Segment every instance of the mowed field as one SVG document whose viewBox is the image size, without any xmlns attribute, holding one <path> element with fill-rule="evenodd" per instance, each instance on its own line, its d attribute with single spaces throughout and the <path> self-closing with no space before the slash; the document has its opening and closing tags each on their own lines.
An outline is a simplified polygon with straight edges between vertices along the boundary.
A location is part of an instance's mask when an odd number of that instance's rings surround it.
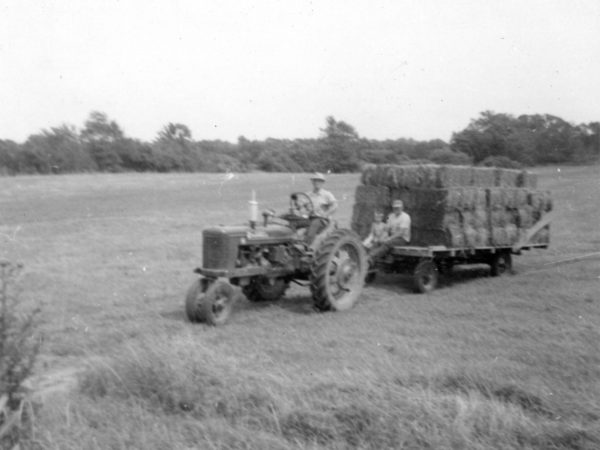
<svg viewBox="0 0 600 450">
<path fill-rule="evenodd" d="M 285 209 L 289 192 L 309 189 L 306 174 L 130 174 L 0 178 L 0 257 L 24 264 L 22 299 L 26 305 L 43 302 L 42 332 L 44 341 L 34 384 L 39 388 L 34 416 L 33 448 L 64 449 L 263 449 L 290 448 L 599 449 L 600 437 L 600 169 L 596 167 L 539 168 L 541 188 L 552 190 L 558 216 L 552 226 L 551 248 L 514 257 L 515 274 L 491 279 L 482 269 L 461 272 L 454 281 L 427 295 L 415 294 L 407 277 L 386 275 L 367 287 L 355 309 L 342 313 L 318 313 L 313 310 L 308 288 L 294 286 L 283 301 L 261 304 L 239 303 L 228 325 L 218 328 L 189 323 L 184 316 L 184 293 L 196 277 L 191 271 L 201 264 L 201 230 L 209 225 L 245 223 L 251 191 L 255 189 L 261 208 Z M 340 199 L 339 223 L 348 228 L 358 174 L 329 176 L 327 187 Z"/>
</svg>

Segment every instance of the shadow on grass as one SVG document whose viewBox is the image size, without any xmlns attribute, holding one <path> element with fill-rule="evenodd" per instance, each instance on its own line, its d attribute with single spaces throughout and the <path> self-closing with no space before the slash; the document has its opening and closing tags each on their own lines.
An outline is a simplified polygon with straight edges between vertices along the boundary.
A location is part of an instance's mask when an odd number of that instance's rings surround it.
<svg viewBox="0 0 600 450">
<path fill-rule="evenodd" d="M 490 276 L 490 271 L 489 266 L 482 264 L 483 265 L 455 266 L 450 274 L 440 274 L 437 289 L 441 289 L 450 288 L 457 285 L 467 284 L 481 278 L 485 278 Z M 416 293 L 412 275 L 404 273 L 399 274 L 395 273 L 387 273 L 379 272 L 375 280 L 365 286 L 370 287 L 387 290 L 396 294 L 407 294 Z"/>
<path fill-rule="evenodd" d="M 279 300 L 273 301 L 263 301 L 255 302 L 247 301 L 239 302 L 236 306 L 236 311 L 240 312 L 247 311 L 259 311 L 264 309 L 268 309 L 276 307 L 296 314 L 305 315 L 318 314 L 318 311 L 315 310 L 313 306 L 313 300 L 309 294 L 301 295 L 288 295 Z"/>
</svg>

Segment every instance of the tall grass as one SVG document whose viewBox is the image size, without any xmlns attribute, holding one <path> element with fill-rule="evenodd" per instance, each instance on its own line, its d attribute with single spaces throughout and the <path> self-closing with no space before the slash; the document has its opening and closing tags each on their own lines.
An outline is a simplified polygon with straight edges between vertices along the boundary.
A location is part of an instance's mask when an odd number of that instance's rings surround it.
<svg viewBox="0 0 600 450">
<path fill-rule="evenodd" d="M 80 381 L 79 390 L 60 402 L 47 405 L 38 425 L 38 441 L 48 448 L 72 449 L 79 448 L 175 448 L 352 448 L 375 449 L 391 448 L 556 449 L 592 449 L 600 445 L 600 432 L 574 418 L 564 417 L 537 394 L 504 382 L 498 377 L 455 371 L 446 371 L 426 376 L 343 375 L 333 378 L 269 373 L 268 368 L 261 372 L 253 372 L 240 367 L 235 358 L 229 358 L 198 344 L 192 335 L 183 334 L 166 340 L 149 338 L 140 344 L 123 346 L 115 356 L 106 360 L 90 359 Z"/>
</svg>

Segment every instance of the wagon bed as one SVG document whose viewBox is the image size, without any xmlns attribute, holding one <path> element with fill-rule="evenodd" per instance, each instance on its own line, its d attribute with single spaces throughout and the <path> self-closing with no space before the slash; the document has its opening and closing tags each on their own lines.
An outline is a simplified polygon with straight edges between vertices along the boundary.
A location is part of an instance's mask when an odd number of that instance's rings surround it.
<svg viewBox="0 0 600 450">
<path fill-rule="evenodd" d="M 533 249 L 547 249 L 549 244 L 532 242 L 533 237 L 543 228 L 548 225 L 554 217 L 554 213 L 548 213 L 525 233 L 520 240 L 511 246 L 452 247 L 440 245 L 428 246 L 397 246 L 393 247 L 386 258 L 377 262 L 369 271 L 367 275 L 367 282 L 373 281 L 379 269 L 387 272 L 408 273 L 412 274 L 416 290 L 422 293 L 432 291 L 437 285 L 439 274 L 446 275 L 450 274 L 454 265 L 471 264 L 490 264 L 490 274 L 495 277 L 512 270 L 512 255 Z"/>
</svg>

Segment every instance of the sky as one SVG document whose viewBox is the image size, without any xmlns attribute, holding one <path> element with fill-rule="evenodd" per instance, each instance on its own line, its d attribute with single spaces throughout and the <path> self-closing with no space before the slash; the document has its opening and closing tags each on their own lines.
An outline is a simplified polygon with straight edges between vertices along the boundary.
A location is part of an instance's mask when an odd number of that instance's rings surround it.
<svg viewBox="0 0 600 450">
<path fill-rule="evenodd" d="M 369 0 L 277 1 L 149 0 L 0 0 L 0 138 L 23 142 L 30 135 L 65 123 L 81 127 L 91 111 L 102 111 L 119 124 L 127 136 L 151 141 L 168 122 L 187 124 L 194 139 L 220 139 L 234 142 L 242 135 L 249 139 L 318 137 L 328 115 L 352 124 L 362 137 L 374 139 L 412 138 L 417 140 L 442 139 L 447 141 L 483 111 L 513 114 L 554 114 L 574 124 L 600 121 L 600 2 L 596 0 Z"/>
</svg>

